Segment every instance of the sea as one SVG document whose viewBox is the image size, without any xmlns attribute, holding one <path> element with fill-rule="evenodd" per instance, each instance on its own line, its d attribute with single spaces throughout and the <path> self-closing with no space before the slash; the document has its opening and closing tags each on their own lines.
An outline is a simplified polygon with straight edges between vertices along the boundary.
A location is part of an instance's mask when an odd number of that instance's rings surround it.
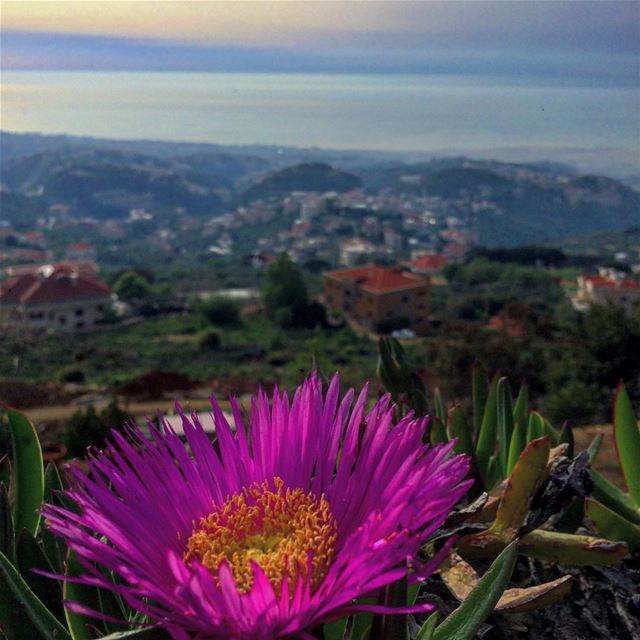
<svg viewBox="0 0 640 640">
<path fill-rule="evenodd" d="M 394 75 L 124 72 L 3 70 L 1 79 L 2 101 L 1 128 L 6 131 L 74 134 L 113 138 L 211 142 L 229 145 L 257 144 L 394 151 L 449 151 L 533 148 L 547 150 L 550 157 L 558 149 L 579 149 L 597 154 L 601 150 L 621 150 L 640 164 L 640 84 L 620 85 L 552 77 L 548 78 L 448 75 Z"/>
</svg>

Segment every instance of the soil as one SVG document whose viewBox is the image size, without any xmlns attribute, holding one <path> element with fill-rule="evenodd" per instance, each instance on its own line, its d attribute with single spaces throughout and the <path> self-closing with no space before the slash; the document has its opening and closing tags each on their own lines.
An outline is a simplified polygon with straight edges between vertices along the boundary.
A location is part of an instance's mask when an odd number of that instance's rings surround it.
<svg viewBox="0 0 640 640">
<path fill-rule="evenodd" d="M 640 636 L 640 554 L 635 554 L 616 567 L 564 567 L 520 559 L 509 587 L 519 587 L 523 588 L 553 580 L 568 574 L 574 577 L 571 593 L 557 603 L 527 614 L 491 615 L 475 637 L 479 640 L 637 640 Z M 425 590 L 439 605 L 444 617 L 459 605 L 439 577 L 433 577 L 426 583 Z"/>
</svg>

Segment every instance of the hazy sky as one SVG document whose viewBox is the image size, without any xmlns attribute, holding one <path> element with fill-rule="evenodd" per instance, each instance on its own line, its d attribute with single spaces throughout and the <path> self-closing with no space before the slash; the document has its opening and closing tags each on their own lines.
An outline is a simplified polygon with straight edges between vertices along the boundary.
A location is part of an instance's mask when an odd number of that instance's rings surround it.
<svg viewBox="0 0 640 640">
<path fill-rule="evenodd" d="M 2 2 L 2 66 L 7 69 L 84 69 L 281 71 L 487 73 L 529 76 L 537 74 L 594 78 L 629 83 L 638 82 L 640 53 L 640 2 L 577 1 L 517 2 L 398 2 L 204 2 L 109 2 L 84 0 L 80 2 Z"/>
</svg>

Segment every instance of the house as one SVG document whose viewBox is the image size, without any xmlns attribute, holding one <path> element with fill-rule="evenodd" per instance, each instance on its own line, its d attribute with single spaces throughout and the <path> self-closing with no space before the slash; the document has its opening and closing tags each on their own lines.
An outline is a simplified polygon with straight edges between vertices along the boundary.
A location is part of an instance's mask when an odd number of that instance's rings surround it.
<svg viewBox="0 0 640 640">
<path fill-rule="evenodd" d="M 389 267 L 367 265 L 365 266 L 338 270 L 325 273 L 324 299 L 329 308 L 343 311 L 350 320 L 372 331 L 388 333 L 395 329 L 409 328 L 421 333 L 428 328 L 428 296 L 430 283 L 428 279 L 406 271 L 397 266 Z"/>
<path fill-rule="evenodd" d="M 0 283 L 0 328 L 7 330 L 28 328 L 36 331 L 72 333 L 90 329 L 101 321 L 112 305 L 114 298 L 110 287 L 89 270 L 71 262 L 21 270 Z"/>
<path fill-rule="evenodd" d="M 339 257 L 340 263 L 348 267 L 356 265 L 359 261 L 368 259 L 370 260 L 375 250 L 375 246 L 367 240 L 359 238 L 354 238 L 343 241 L 340 245 L 340 255 Z"/>
<path fill-rule="evenodd" d="M 444 268 L 448 263 L 447 259 L 443 256 L 439 254 L 428 254 L 417 257 L 408 264 L 411 271 L 418 274 L 431 276 L 440 274 Z"/>
<path fill-rule="evenodd" d="M 578 290 L 572 301 L 574 308 L 580 311 L 585 311 L 593 304 L 607 304 L 611 303 L 620 305 L 627 313 L 631 312 L 635 304 L 640 302 L 640 282 L 610 269 L 601 269 L 598 275 L 583 275 L 578 277 Z"/>
<path fill-rule="evenodd" d="M 67 259 L 71 261 L 96 261 L 96 250 L 94 246 L 86 242 L 77 242 L 67 245 L 65 253 Z"/>
</svg>

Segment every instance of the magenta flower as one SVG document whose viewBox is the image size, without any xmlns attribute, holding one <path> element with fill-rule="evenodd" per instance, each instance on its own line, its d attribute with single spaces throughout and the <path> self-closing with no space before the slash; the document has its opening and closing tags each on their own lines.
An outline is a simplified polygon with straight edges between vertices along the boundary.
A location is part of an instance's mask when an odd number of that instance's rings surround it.
<svg viewBox="0 0 640 640">
<path fill-rule="evenodd" d="M 472 481 L 464 481 L 469 465 L 465 456 L 451 456 L 452 443 L 430 448 L 422 444 L 427 419 L 404 418 L 394 425 L 390 396 L 383 396 L 365 416 L 366 386 L 353 405 L 353 389 L 339 401 L 339 379 L 334 377 L 324 398 L 319 378 L 312 376 L 296 391 L 290 406 L 287 394 L 274 391 L 271 406 L 265 392 L 253 399 L 249 431 L 245 425 L 238 404 L 232 401 L 235 434 L 216 402 L 212 402 L 218 442 L 213 446 L 195 416 L 181 414 L 188 448 L 166 424 L 162 430 L 151 429 L 151 441 L 139 429 L 130 429 L 128 440 L 116 432 L 107 451 L 90 457 L 88 475 L 77 466 L 72 469 L 70 497 L 80 506 L 80 514 L 47 504 L 43 512 L 52 531 L 66 539 L 87 570 L 81 581 L 115 591 L 132 607 L 160 623 L 175 638 L 269 640 L 277 638 L 312 637 L 306 630 L 359 610 L 382 610 L 356 601 L 404 577 L 419 582 L 437 567 L 446 549 L 424 566 L 416 560 L 418 551 L 468 489 Z M 116 586 L 94 564 L 107 568 L 122 578 Z"/>
</svg>

